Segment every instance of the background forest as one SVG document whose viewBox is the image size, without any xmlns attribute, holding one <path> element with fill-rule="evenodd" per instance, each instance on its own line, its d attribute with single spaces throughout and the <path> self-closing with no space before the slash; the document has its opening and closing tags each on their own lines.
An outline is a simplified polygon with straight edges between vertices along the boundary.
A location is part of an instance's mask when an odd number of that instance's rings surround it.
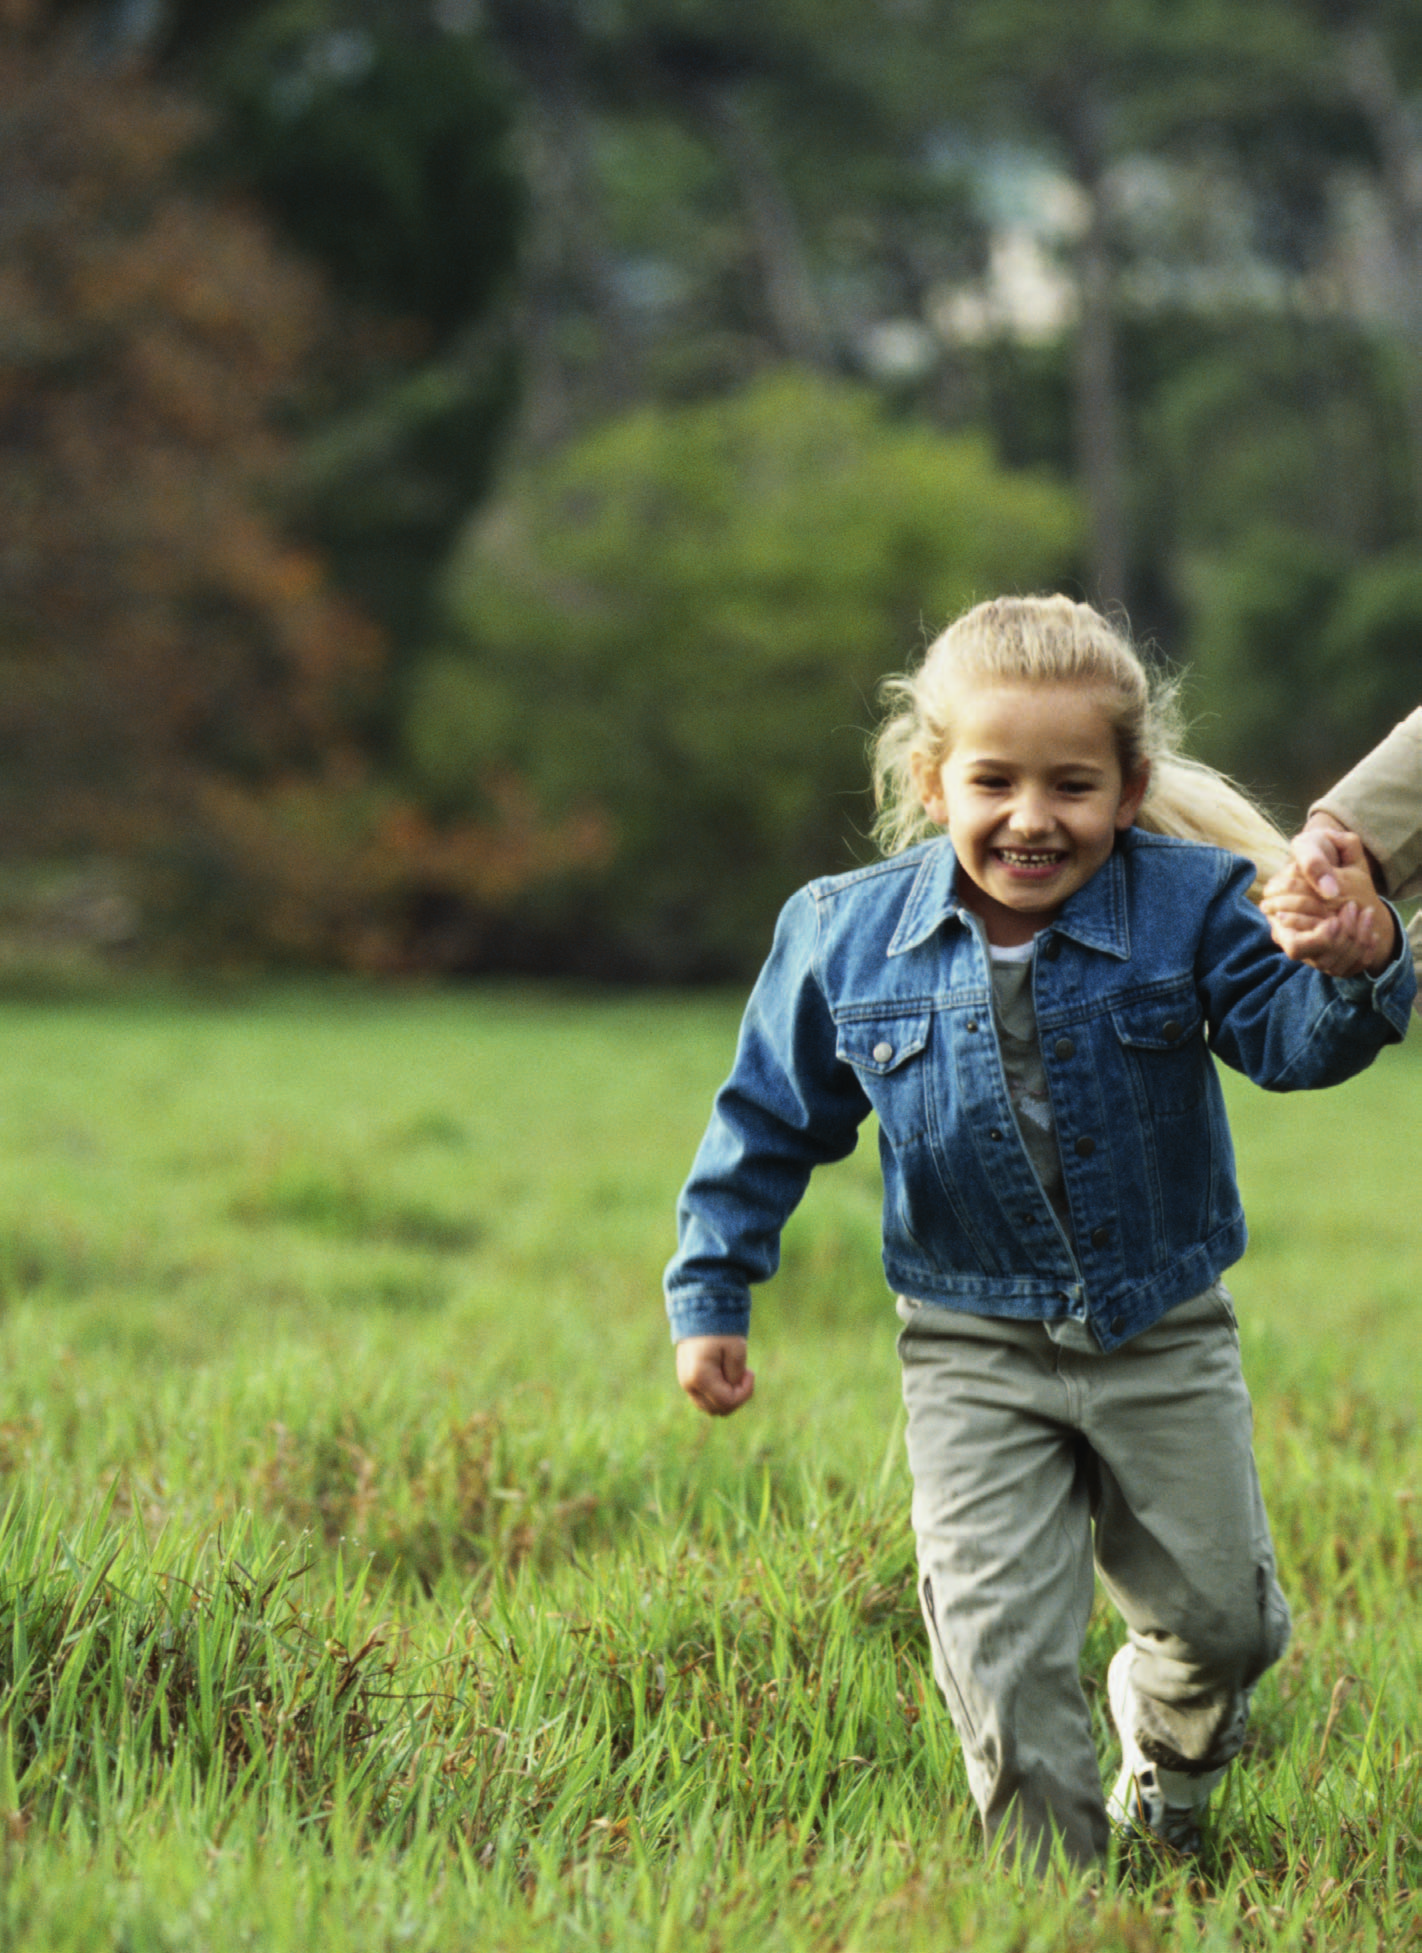
<svg viewBox="0 0 1422 1953">
<path fill-rule="evenodd" d="M 676 982 L 737 976 L 758 962 L 776 906 L 801 878 L 867 858 L 864 750 L 878 683 L 964 602 L 1001 589 L 1064 586 L 1112 606 L 1188 675 L 1198 750 L 1259 788 L 1287 819 L 1422 695 L 1422 10 L 1391 0 L 777 0 L 0 0 L 0 936 L 11 969 L 59 956 L 442 973 L 537 971 Z"/>
</svg>

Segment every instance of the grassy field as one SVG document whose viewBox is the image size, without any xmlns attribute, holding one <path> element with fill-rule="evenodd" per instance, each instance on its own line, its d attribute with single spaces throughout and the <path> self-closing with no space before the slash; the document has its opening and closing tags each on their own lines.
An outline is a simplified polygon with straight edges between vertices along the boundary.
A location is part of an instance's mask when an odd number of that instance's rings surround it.
<svg viewBox="0 0 1422 1953">
<path fill-rule="evenodd" d="M 932 1692 L 915 1604 L 890 1299 L 879 1276 L 873 1147 L 818 1180 L 787 1238 L 785 1271 L 758 1304 L 756 1402 L 726 1424 L 698 1418 L 675 1390 L 658 1289 L 676 1193 L 734 1038 L 736 999 L 570 998 L 526 989 L 401 996 L 334 990 L 231 999 L 4 1004 L 0 1029 L 0 1952 L 260 1948 L 983 1949 L 1325 1948 L 1422 1946 L 1422 1468 L 1417 1331 L 1422 1279 L 1422 1035 L 1335 1094 L 1285 1101 L 1231 1089 L 1253 1246 L 1233 1278 L 1295 1645 L 1259 1691 L 1250 1755 L 1223 1792 L 1204 1872 L 1046 1892 L 985 1872 L 952 1733 Z M 1109 1767 L 1103 1679 L 1115 1636 L 1103 1609 L 1088 1642 L 1089 1686 Z"/>
</svg>

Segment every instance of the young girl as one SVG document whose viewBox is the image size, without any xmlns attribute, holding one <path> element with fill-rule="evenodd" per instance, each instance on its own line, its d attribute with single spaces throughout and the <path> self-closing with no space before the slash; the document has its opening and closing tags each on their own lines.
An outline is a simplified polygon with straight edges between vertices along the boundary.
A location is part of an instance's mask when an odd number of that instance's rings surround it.
<svg viewBox="0 0 1422 1953">
<path fill-rule="evenodd" d="M 1081 1865 L 1104 1855 L 1112 1821 L 1192 1849 L 1198 1811 L 1241 1746 L 1252 1686 L 1284 1649 L 1289 1626 L 1259 1492 L 1231 1298 L 1219 1279 L 1246 1243 L 1223 1104 L 1210 1050 L 1270 1089 L 1322 1086 L 1352 1075 L 1404 1032 L 1415 983 L 1410 960 L 1395 953 L 1396 919 L 1360 873 L 1343 892 L 1379 915 L 1372 973 L 1338 981 L 1285 959 L 1248 894 L 1260 868 L 1283 858 L 1282 838 L 1237 792 L 1173 751 L 1170 703 L 1128 643 L 1088 606 L 1047 598 L 988 602 L 956 621 L 891 693 L 898 706 L 875 746 L 885 861 L 811 884 L 788 903 L 746 1012 L 737 1054 L 679 1204 L 680 1244 L 665 1285 L 680 1383 L 703 1410 L 726 1415 L 749 1399 L 749 1285 L 774 1273 L 781 1231 L 816 1165 L 848 1154 L 865 1115 L 877 1114 L 884 1185 L 883 1260 L 898 1306 L 921 1603 L 936 1676 L 960 1735 L 988 1839 L 1043 1864 L 1056 1841 Z M 1077 1667 L 1093 1595 L 1093 1563 L 1127 1628 L 1107 1681 L 1124 1763 L 1107 1805 Z"/>
</svg>

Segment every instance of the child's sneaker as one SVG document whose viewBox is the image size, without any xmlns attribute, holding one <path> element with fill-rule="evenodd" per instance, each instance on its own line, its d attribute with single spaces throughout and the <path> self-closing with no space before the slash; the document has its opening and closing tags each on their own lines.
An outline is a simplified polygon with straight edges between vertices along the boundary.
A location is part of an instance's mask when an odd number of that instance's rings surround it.
<svg viewBox="0 0 1422 1953">
<path fill-rule="evenodd" d="M 1108 1669 L 1108 1701 L 1122 1744 L 1122 1768 L 1107 1802 L 1107 1815 L 1124 1837 L 1146 1833 L 1185 1857 L 1197 1857 L 1201 1847 L 1200 1816 L 1209 1797 L 1225 1773 L 1219 1768 L 1195 1777 L 1157 1765 L 1145 1756 L 1136 1739 L 1135 1693 L 1130 1679 L 1134 1651 L 1128 1643 L 1115 1654 Z"/>
</svg>

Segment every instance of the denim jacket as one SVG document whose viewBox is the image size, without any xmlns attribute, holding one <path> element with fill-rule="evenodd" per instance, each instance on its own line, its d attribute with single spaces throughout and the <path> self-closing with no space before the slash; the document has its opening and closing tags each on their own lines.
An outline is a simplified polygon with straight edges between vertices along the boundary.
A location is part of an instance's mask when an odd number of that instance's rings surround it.
<svg viewBox="0 0 1422 1953">
<path fill-rule="evenodd" d="M 1321 1087 L 1352 1077 L 1405 1032 L 1417 981 L 1410 958 L 1399 953 L 1379 978 L 1329 979 L 1282 956 L 1247 892 L 1253 869 L 1236 855 L 1131 829 L 1119 836 L 1111 857 L 1038 937 L 1032 977 L 1037 1018 L 1071 1218 L 1069 1233 L 1049 1203 L 1017 1130 L 994 1027 L 989 959 L 981 925 L 956 900 L 956 859 L 945 837 L 858 871 L 816 881 L 789 900 L 746 1010 L 736 1057 L 679 1201 L 680 1246 L 665 1280 L 672 1336 L 747 1333 L 751 1284 L 775 1273 L 781 1232 L 817 1164 L 847 1156 L 868 1113 L 877 1115 L 884 1189 L 883 1264 L 891 1289 L 927 1303 L 999 1318 L 1085 1320 L 1108 1351 L 1152 1325 L 1173 1305 L 1205 1289 L 1244 1252 L 1246 1235 L 1222 1093 L 1211 1052 L 1269 1090 Z"/>
</svg>

